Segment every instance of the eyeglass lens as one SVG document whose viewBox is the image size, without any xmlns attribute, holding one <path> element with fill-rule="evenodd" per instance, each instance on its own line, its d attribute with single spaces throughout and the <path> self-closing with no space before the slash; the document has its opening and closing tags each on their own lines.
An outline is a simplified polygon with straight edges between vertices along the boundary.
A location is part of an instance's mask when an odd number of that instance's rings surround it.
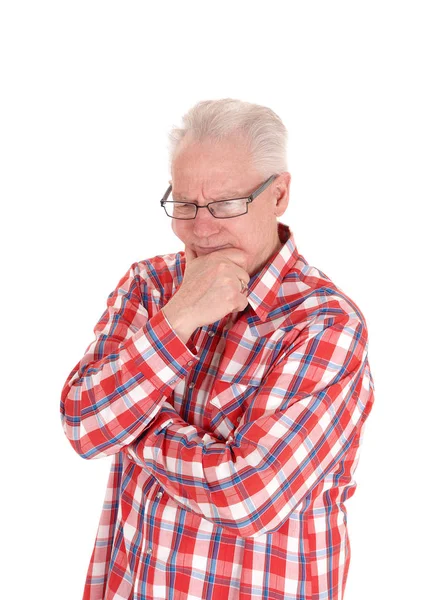
<svg viewBox="0 0 427 600">
<path fill-rule="evenodd" d="M 227 218 L 247 213 L 247 202 L 245 198 L 237 199 L 214 202 L 207 206 L 208 209 L 214 217 L 221 218 Z M 182 203 L 165 201 L 164 206 L 169 217 L 183 219 L 192 219 L 196 217 L 197 208 L 193 203 Z M 206 207 L 198 207 L 202 209 Z"/>
</svg>

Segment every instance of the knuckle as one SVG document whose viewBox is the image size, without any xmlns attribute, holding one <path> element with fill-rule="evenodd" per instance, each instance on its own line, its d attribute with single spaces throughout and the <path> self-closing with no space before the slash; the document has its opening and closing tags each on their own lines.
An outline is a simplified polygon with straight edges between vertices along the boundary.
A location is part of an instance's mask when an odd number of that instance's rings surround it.
<svg viewBox="0 0 427 600">
<path fill-rule="evenodd" d="M 225 272 L 227 272 L 229 269 L 229 265 L 223 260 L 221 260 L 217 262 L 217 270 L 222 273 Z"/>
</svg>

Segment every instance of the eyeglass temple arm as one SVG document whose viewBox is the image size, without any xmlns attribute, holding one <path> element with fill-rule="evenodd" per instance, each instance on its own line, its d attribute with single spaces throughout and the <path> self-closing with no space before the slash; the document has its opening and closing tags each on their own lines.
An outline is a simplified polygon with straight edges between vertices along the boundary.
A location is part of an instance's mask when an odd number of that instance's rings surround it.
<svg viewBox="0 0 427 600">
<path fill-rule="evenodd" d="M 169 185 L 169 186 L 164 195 L 160 201 L 160 203 L 163 207 L 163 202 L 166 200 L 170 193 L 172 189 L 172 185 Z"/>
<path fill-rule="evenodd" d="M 270 176 L 268 180 L 258 188 L 255 192 L 251 194 L 248 198 L 251 202 L 268 187 L 273 180 L 279 176 L 275 174 L 271 176 Z"/>
</svg>

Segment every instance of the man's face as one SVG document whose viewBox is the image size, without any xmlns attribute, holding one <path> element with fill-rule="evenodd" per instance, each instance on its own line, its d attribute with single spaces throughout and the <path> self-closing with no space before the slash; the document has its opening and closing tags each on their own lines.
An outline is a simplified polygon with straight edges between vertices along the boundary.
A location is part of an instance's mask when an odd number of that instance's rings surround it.
<svg viewBox="0 0 427 600">
<path fill-rule="evenodd" d="M 281 248 L 277 230 L 277 217 L 284 213 L 287 207 L 290 178 L 290 173 L 281 173 L 248 207 L 248 213 L 229 219 L 218 219 L 212 216 L 207 209 L 199 210 L 194 220 L 172 220 L 173 231 L 182 242 L 199 256 L 207 254 L 224 247 L 240 250 L 246 261 L 246 270 L 251 276 L 260 270 L 272 255 Z M 267 178 L 260 177 L 251 164 L 249 152 L 245 146 L 243 138 L 237 137 L 215 144 L 209 141 L 198 142 L 193 140 L 184 140 L 172 165 L 172 192 L 170 200 L 187 200 L 202 206 L 212 201 L 242 197 L 246 197 L 264 182 Z"/>
</svg>

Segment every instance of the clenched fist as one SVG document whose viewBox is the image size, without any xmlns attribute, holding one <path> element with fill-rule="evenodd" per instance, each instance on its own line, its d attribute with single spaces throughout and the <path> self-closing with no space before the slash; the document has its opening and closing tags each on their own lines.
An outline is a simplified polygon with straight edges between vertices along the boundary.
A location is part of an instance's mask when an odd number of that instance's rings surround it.
<svg viewBox="0 0 427 600">
<path fill-rule="evenodd" d="M 198 257 L 187 245 L 185 249 L 186 259 L 186 265 L 185 272 L 181 286 L 162 310 L 173 328 L 185 344 L 196 328 L 213 323 L 232 312 L 244 310 L 248 303 L 246 291 L 242 291 L 242 282 L 246 287 L 250 278 L 246 270 L 246 263 L 244 253 L 239 250 L 231 248 L 220 249 L 209 254 Z"/>
</svg>

